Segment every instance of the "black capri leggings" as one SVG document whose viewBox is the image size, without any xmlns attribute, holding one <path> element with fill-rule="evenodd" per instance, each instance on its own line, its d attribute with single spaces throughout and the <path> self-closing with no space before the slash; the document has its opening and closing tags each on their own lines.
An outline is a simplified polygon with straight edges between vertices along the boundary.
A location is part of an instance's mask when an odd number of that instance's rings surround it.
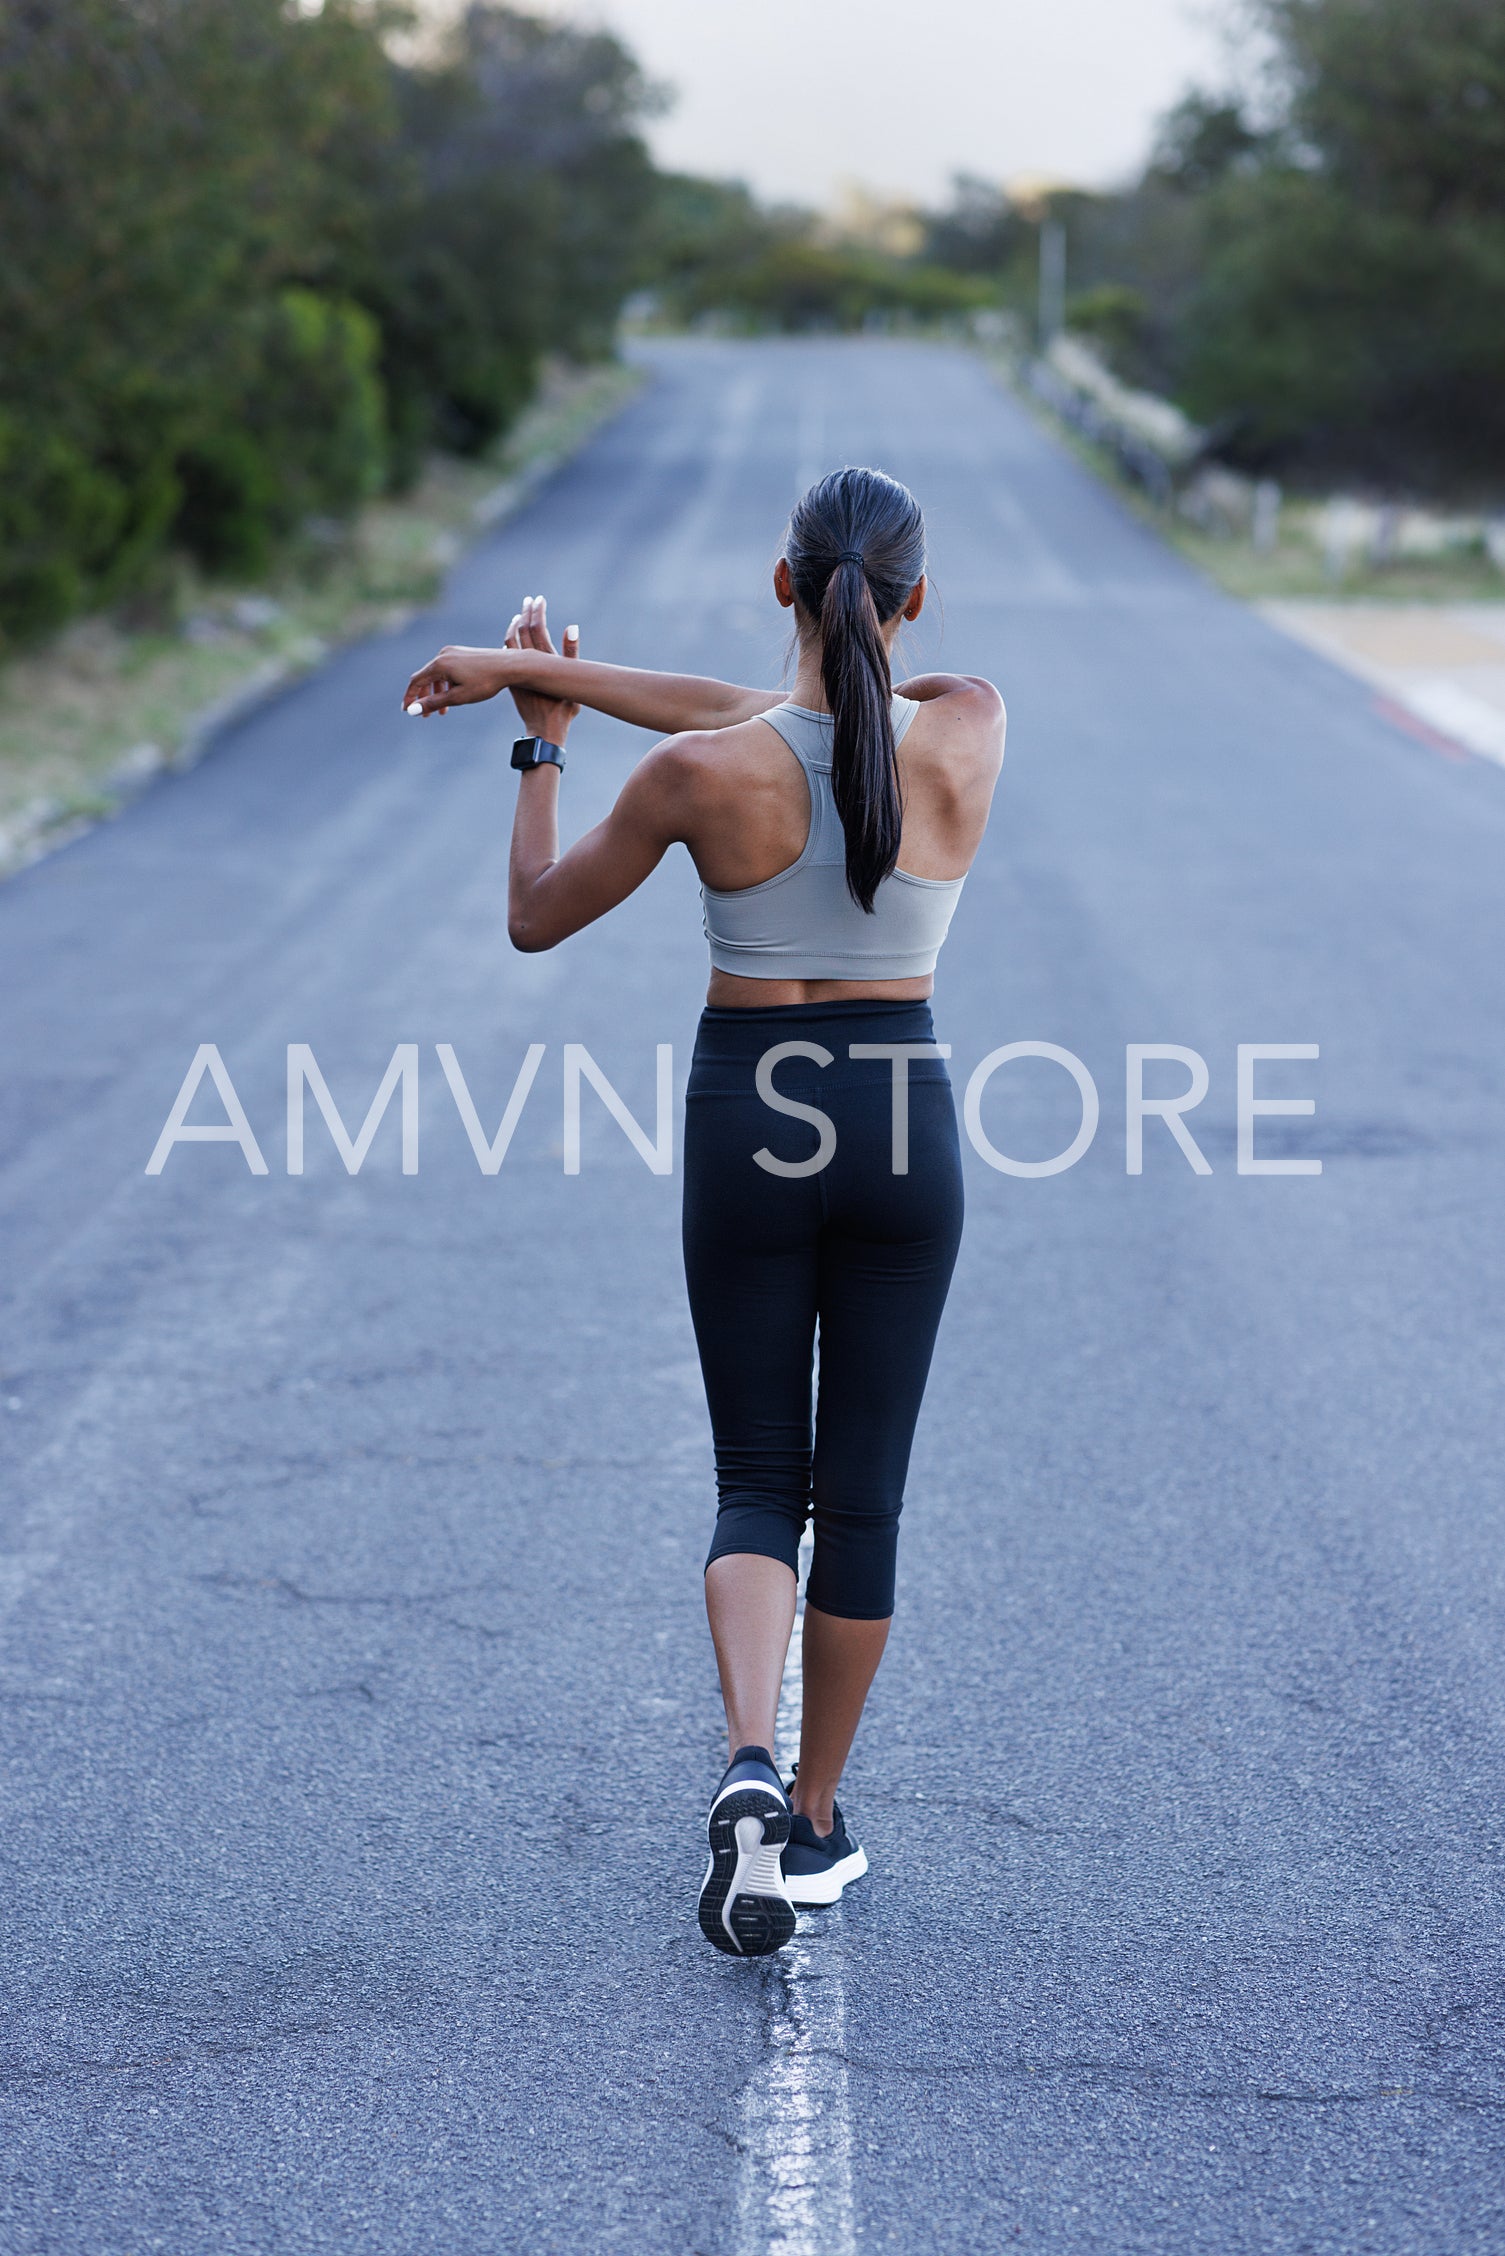
<svg viewBox="0 0 1505 2256">
<path fill-rule="evenodd" d="M 710 1558 L 754 1552 L 796 1567 L 799 1540 L 813 1509 L 814 1552 L 807 1597 L 818 1610 L 850 1619 L 885 1619 L 893 1610 L 898 1523 L 912 1439 L 959 1242 L 963 1209 L 960 1151 L 949 1079 L 941 1057 L 852 1057 L 852 1046 L 934 1045 L 929 1004 L 855 1001 L 768 1009 L 708 1008 L 702 1017 L 689 1081 L 684 1146 L 684 1248 L 688 1289 L 713 1430 L 719 1505 Z M 818 1332 L 819 1384 L 812 1445 L 812 1373 Z M 826 1124 L 778 1107 L 817 1107 Z"/>
</svg>

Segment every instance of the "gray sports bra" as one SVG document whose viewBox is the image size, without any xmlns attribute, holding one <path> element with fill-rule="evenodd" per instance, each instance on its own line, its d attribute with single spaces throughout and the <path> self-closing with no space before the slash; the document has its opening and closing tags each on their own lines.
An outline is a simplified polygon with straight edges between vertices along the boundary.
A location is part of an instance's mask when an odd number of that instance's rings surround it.
<svg viewBox="0 0 1505 2256">
<path fill-rule="evenodd" d="M 846 887 L 844 834 L 831 787 L 831 716 L 785 702 L 760 715 L 784 739 L 804 770 L 810 797 L 810 826 L 805 846 L 794 864 L 762 883 L 730 892 L 701 887 L 712 966 L 739 976 L 764 979 L 895 980 L 929 975 L 934 969 L 965 879 L 930 880 L 896 869 L 879 887 L 872 914 L 860 910 Z M 896 696 L 892 702 L 895 741 L 903 738 L 918 709 L 916 702 Z"/>
</svg>

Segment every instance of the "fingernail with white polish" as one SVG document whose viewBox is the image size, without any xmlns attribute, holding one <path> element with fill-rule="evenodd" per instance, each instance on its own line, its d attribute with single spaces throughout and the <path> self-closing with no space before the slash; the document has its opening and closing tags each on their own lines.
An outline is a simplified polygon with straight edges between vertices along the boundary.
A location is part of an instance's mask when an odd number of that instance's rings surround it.
<svg viewBox="0 0 1505 2256">
<path fill-rule="evenodd" d="M 420 701 L 412 701 L 404 709 L 409 716 L 422 716 L 423 709 Z"/>
</svg>

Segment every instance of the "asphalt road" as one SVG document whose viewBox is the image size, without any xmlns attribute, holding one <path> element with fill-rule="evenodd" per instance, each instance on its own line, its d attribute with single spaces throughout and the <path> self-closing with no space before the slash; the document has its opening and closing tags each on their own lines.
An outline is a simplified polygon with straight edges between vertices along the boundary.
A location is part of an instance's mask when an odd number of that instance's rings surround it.
<svg viewBox="0 0 1505 2256">
<path fill-rule="evenodd" d="M 675 346 L 639 402 L 457 574 L 435 615 L 338 658 L 129 812 L 1 889 L 0 1730 L 1 2249 L 75 2256 L 265 2252 L 973 2252 L 1497 2252 L 1505 2243 L 1501 1908 L 1505 1786 L 1500 1429 L 1505 776 L 1398 734 L 1356 685 L 1200 582 L 1038 431 L 966 356 L 903 344 Z M 783 635 L 763 588 L 798 483 L 842 460 L 881 462 L 923 497 L 940 597 L 912 649 L 999 679 L 1012 711 L 1004 789 L 943 961 L 936 1017 L 959 1084 L 1000 1044 L 1053 1042 L 1083 1061 L 1102 1096 L 1097 1139 L 1068 1172 L 1018 1179 L 969 1150 L 969 1226 L 909 1484 L 896 1634 L 843 1797 L 874 1871 L 781 1962 L 742 1966 L 707 1951 L 692 1916 L 720 1727 L 698 1579 L 711 1511 L 708 1437 L 678 1270 L 676 1178 L 653 1173 L 586 1084 L 579 1175 L 563 1172 L 563 1045 L 582 1043 L 651 1135 L 658 1043 L 683 1083 L 704 974 L 692 873 L 669 865 L 611 922 L 536 960 L 505 946 L 506 716 L 404 721 L 397 689 L 438 638 L 485 640 L 539 587 L 598 655 L 776 681 Z M 353 1129 L 399 1043 L 419 1046 L 419 1172 L 402 1174 L 396 1102 L 353 1178 L 310 1102 L 306 1173 L 286 1172 L 285 1053 L 306 1042 Z M 1207 1060 L 1200 1177 L 1153 1118 L 1140 1177 L 1125 1169 L 1125 1044 L 1179 1043 Z M 981 1111 L 996 1146 L 1038 1160 L 1070 1142 L 1080 1111 L 1069 1073 L 1038 1059 L 1001 1070 Z M 269 1171 L 226 1144 L 182 1143 L 144 1170 L 198 1044 L 217 1044 Z M 1320 1177 L 1237 1172 L 1237 1044 L 1318 1044 L 1319 1059 L 1259 1065 L 1260 1094 L 1314 1097 L 1315 1115 L 1258 1120 L 1257 1154 L 1322 1159 Z M 450 1043 L 489 1138 L 531 1043 L 547 1045 L 503 1166 L 481 1172 L 435 1053 Z M 646 740 L 586 719 L 564 788 L 569 822 L 592 820 Z"/>
</svg>

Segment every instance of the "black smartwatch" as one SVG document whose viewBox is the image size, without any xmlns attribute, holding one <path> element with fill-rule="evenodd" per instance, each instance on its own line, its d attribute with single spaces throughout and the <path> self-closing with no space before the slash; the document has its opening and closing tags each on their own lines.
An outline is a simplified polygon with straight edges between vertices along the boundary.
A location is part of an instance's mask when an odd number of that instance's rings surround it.
<svg viewBox="0 0 1505 2256">
<path fill-rule="evenodd" d="M 525 737 L 514 742 L 511 755 L 511 767 L 517 770 L 529 770 L 546 763 L 555 765 L 562 771 L 565 764 L 565 753 L 562 747 L 538 737 Z"/>
</svg>

